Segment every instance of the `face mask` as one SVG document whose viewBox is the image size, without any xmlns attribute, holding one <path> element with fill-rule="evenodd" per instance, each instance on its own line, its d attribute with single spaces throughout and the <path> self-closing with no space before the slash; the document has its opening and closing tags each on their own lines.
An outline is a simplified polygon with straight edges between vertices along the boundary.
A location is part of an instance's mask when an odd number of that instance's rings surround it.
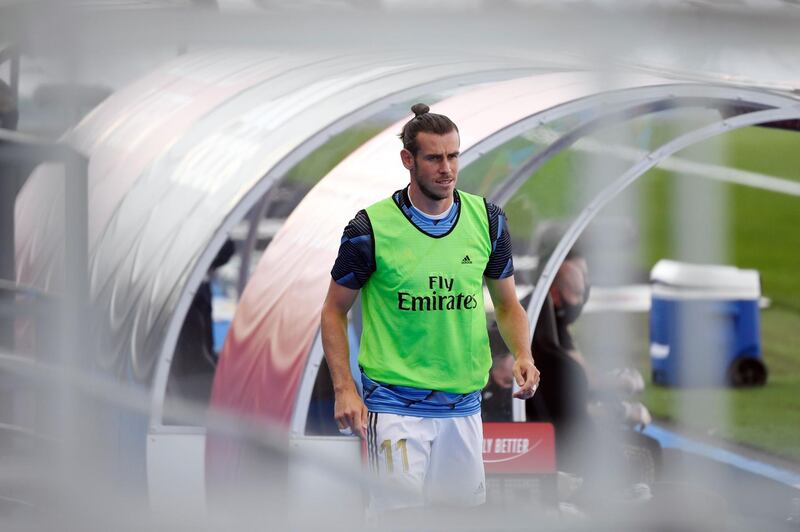
<svg viewBox="0 0 800 532">
<path fill-rule="evenodd" d="M 583 298 L 581 302 L 574 304 L 570 304 L 566 303 L 563 294 L 561 296 L 561 305 L 555 309 L 555 313 L 558 318 L 563 320 L 565 323 L 570 324 L 574 323 L 580 315 L 584 305 L 588 300 L 590 292 L 590 285 L 586 283 L 584 290 Z"/>
<path fill-rule="evenodd" d="M 564 321 L 568 324 L 570 324 L 577 320 L 577 319 L 581 313 L 583 306 L 583 302 L 575 304 L 567 304 L 562 302 L 562 305 L 555 309 L 556 316 Z"/>
</svg>

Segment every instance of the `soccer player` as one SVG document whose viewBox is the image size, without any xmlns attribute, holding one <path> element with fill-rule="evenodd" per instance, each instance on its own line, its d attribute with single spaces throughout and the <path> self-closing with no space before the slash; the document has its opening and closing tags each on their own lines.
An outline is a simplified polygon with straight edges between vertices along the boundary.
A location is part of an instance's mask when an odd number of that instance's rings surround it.
<svg viewBox="0 0 800 532">
<path fill-rule="evenodd" d="M 403 126 L 401 160 L 410 175 L 409 186 L 359 212 L 346 227 L 321 316 L 322 338 L 335 392 L 335 417 L 340 430 L 350 430 L 367 440 L 371 469 L 388 483 L 404 489 L 372 493 L 369 510 L 377 512 L 439 503 L 472 506 L 485 502 L 485 477 L 482 458 L 481 390 L 486 383 L 491 361 L 483 298 L 484 277 L 493 302 L 500 332 L 514 357 L 513 375 L 520 388 L 514 395 L 521 400 L 531 397 L 540 379 L 530 349 L 527 316 L 516 297 L 509 235 L 502 210 L 480 197 L 456 190 L 460 141 L 457 127 L 447 116 L 431 113 L 425 104 L 413 105 L 414 117 Z M 363 400 L 350 373 L 346 315 L 361 291 L 363 326 L 358 360 L 363 390 Z"/>
</svg>

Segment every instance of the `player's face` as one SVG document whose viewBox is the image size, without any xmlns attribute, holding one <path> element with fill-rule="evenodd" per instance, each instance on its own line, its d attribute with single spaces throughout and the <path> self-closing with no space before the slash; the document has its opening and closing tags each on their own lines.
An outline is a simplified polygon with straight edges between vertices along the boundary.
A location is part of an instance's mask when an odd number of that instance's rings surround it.
<svg viewBox="0 0 800 532">
<path fill-rule="evenodd" d="M 455 130 L 443 135 L 425 132 L 419 132 L 416 139 L 419 148 L 417 154 L 413 158 L 409 152 L 403 158 L 404 164 L 410 171 L 412 181 L 424 196 L 433 201 L 441 201 L 451 198 L 456 185 L 458 173 L 458 163 L 460 140 L 458 132 Z"/>
</svg>

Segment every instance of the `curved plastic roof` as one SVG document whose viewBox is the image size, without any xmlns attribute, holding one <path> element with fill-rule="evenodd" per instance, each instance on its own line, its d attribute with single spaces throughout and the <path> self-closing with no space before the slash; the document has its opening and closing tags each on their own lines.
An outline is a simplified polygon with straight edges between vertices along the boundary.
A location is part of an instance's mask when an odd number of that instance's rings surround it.
<svg viewBox="0 0 800 532">
<path fill-rule="evenodd" d="M 358 210 L 390 194 L 407 183 L 408 175 L 399 162 L 399 146 L 395 135 L 403 120 L 368 142 L 339 165 L 310 192 L 295 210 L 267 249 L 242 296 L 221 356 L 214 383 L 212 405 L 268 418 L 289 424 L 293 415 L 302 416 L 295 408 L 300 394 L 309 394 L 314 375 L 305 374 L 312 346 L 318 359 L 321 355 L 317 335 L 321 308 L 330 279 L 329 272 L 335 258 L 342 229 Z M 434 111 L 449 115 L 459 126 L 464 164 L 475 160 L 480 154 L 531 127 L 577 111 L 602 105 L 605 101 L 598 94 L 616 94 L 617 98 L 637 103 L 644 97 L 665 98 L 685 87 L 676 88 L 667 80 L 643 76 L 600 79 L 594 73 L 572 73 L 545 74 L 484 86 L 434 105 Z M 705 94 L 708 99 L 749 100 L 746 90 L 726 93 L 723 88 L 696 85 L 689 87 L 698 95 Z M 787 105 L 795 100 L 765 93 L 749 94 L 763 105 Z M 304 424 L 292 422 L 293 428 L 298 429 Z"/>
<path fill-rule="evenodd" d="M 178 59 L 109 98 L 64 139 L 89 157 L 89 202 L 90 300 L 97 311 L 95 333 L 101 363 L 113 372 L 148 381 L 169 330 L 176 335 L 192 294 L 227 232 L 280 176 L 326 139 L 393 102 L 417 93 L 532 72 L 531 63 L 494 57 L 461 58 L 436 54 L 423 58 L 413 53 L 277 53 L 220 50 Z M 21 192 L 16 204 L 18 282 L 51 291 L 60 291 L 63 256 L 63 183 L 54 167 L 44 166 L 38 169 Z"/>
</svg>

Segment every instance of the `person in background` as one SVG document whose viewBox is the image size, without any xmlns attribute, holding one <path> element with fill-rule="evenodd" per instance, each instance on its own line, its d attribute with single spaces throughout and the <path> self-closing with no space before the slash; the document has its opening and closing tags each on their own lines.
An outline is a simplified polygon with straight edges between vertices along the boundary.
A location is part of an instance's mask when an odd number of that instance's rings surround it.
<svg viewBox="0 0 800 532">
<path fill-rule="evenodd" d="M 198 288 L 189 308 L 177 342 L 167 392 L 168 397 L 176 396 L 203 405 L 208 403 L 218 355 L 214 349 L 213 323 L 213 300 L 211 286 L 211 280 L 216 270 L 226 264 L 235 253 L 236 248 L 233 240 L 227 239 L 213 260 L 205 278 Z"/>
<path fill-rule="evenodd" d="M 0 82 L 0 128 L 10 130 L 16 130 L 18 125 L 19 113 L 17 103 L 11 87 L 1 79 Z"/>
<path fill-rule="evenodd" d="M 492 355 L 492 366 L 489 372 L 489 379 L 481 394 L 481 409 L 483 422 L 507 422 L 512 421 L 512 402 L 513 370 L 514 358 L 508 350 L 495 326 L 489 329 L 489 336 Z"/>
<path fill-rule="evenodd" d="M 649 412 L 640 402 L 626 400 L 630 394 L 641 392 L 643 385 L 642 377 L 634 370 L 615 371 L 609 374 L 597 371 L 588 363 L 576 346 L 569 328 L 579 317 L 589 297 L 590 289 L 588 264 L 579 248 L 573 247 L 557 272 L 541 310 L 534 332 L 532 350 L 537 353 L 537 366 L 549 378 L 542 382 L 533 398 L 526 402 L 526 420 L 549 422 L 555 427 L 558 469 L 582 474 L 586 469 L 592 444 L 597 438 L 597 431 L 619 424 L 628 426 L 645 425 L 651 421 Z"/>
</svg>

